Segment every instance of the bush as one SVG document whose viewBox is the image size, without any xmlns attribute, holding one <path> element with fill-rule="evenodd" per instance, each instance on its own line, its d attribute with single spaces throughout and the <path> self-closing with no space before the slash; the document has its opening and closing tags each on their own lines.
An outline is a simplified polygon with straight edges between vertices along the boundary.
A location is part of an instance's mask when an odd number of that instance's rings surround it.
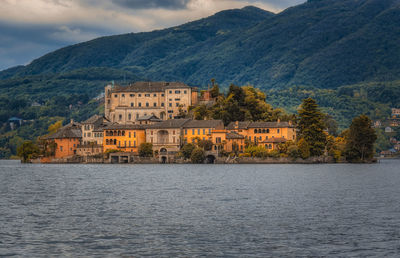
<svg viewBox="0 0 400 258">
<path fill-rule="evenodd" d="M 307 141 L 304 140 L 304 138 L 301 138 L 298 142 L 297 144 L 300 156 L 302 159 L 306 159 L 310 157 L 310 146 Z"/>
<path fill-rule="evenodd" d="M 280 152 L 277 150 L 273 150 L 269 152 L 268 151 L 268 156 L 274 158 L 279 158 L 280 156 Z"/>
<path fill-rule="evenodd" d="M 296 158 L 300 157 L 298 146 L 294 145 L 290 145 L 292 146 L 289 146 L 287 150 L 289 157 L 296 159 Z"/>
<path fill-rule="evenodd" d="M 200 148 L 197 148 L 193 150 L 190 158 L 191 158 L 192 163 L 199 164 L 200 164 L 204 163 L 205 159 L 205 155 L 204 150 Z"/>
<path fill-rule="evenodd" d="M 250 153 L 242 153 L 238 155 L 240 156 L 238 157 L 251 157 Z"/>
<path fill-rule="evenodd" d="M 139 150 L 139 156 L 142 157 L 152 157 L 153 155 L 153 145 L 150 143 L 142 143 L 141 145 L 140 143 Z"/>
<path fill-rule="evenodd" d="M 262 158 L 267 157 L 268 151 L 264 148 L 266 147 L 260 146 L 249 146 L 245 149 L 245 153 L 248 153 L 251 157 L 255 157 Z"/>
<path fill-rule="evenodd" d="M 208 151 L 212 150 L 213 144 L 211 140 L 200 140 L 198 143 L 198 145 L 199 147 L 205 149 L 203 150 Z"/>
<path fill-rule="evenodd" d="M 40 152 L 40 151 L 37 145 L 36 145 L 31 141 L 25 141 L 22 145 L 18 147 L 17 152 L 18 156 L 22 158 L 23 160 L 23 162 L 28 162 L 32 159 L 37 158 Z"/>
<path fill-rule="evenodd" d="M 185 144 L 181 149 L 181 152 L 184 158 L 187 159 L 191 158 L 192 153 L 195 148 L 195 145 L 191 143 L 187 143 L 189 144 Z"/>
</svg>

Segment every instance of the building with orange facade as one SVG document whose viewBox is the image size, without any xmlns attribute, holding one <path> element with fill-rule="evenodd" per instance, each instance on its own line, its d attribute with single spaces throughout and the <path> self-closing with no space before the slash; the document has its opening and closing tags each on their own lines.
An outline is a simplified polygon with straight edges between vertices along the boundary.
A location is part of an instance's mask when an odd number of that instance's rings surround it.
<svg viewBox="0 0 400 258">
<path fill-rule="evenodd" d="M 215 130 L 220 130 L 224 129 L 224 125 L 222 120 L 188 120 L 183 126 L 183 139 L 184 143 L 196 143 L 200 140 L 212 140 L 212 131 Z"/>
<path fill-rule="evenodd" d="M 145 130 L 144 126 L 140 125 L 130 124 L 125 125 L 117 124 L 111 124 L 103 129 L 103 136 L 104 134 L 103 143 L 103 152 L 106 152 L 110 150 L 118 150 L 122 152 L 129 152 L 138 153 L 138 149 L 141 144 L 146 142 Z"/>
<path fill-rule="evenodd" d="M 219 152 L 219 151 L 223 150 L 227 152 L 243 152 L 245 147 L 245 137 L 242 135 L 234 131 L 229 131 L 224 129 L 222 130 L 213 130 L 212 133 L 213 151 Z"/>
<path fill-rule="evenodd" d="M 288 141 L 296 141 L 296 130 L 294 125 L 290 122 L 282 122 L 279 120 L 276 122 L 252 122 L 248 121 L 242 122 L 232 122 L 226 127 L 227 131 L 235 132 L 239 134 L 244 136 L 245 140 L 250 144 L 261 146 L 265 146 L 266 149 L 271 150 L 276 150 L 279 144 L 284 143 Z"/>
<path fill-rule="evenodd" d="M 77 154 L 77 149 L 82 140 L 81 124 L 74 122 L 72 119 L 71 122 L 58 130 L 55 133 L 43 138 L 45 140 L 48 142 L 47 146 L 54 146 L 54 149 L 52 155 L 53 156 L 49 158 L 62 159 L 69 158 Z"/>
</svg>

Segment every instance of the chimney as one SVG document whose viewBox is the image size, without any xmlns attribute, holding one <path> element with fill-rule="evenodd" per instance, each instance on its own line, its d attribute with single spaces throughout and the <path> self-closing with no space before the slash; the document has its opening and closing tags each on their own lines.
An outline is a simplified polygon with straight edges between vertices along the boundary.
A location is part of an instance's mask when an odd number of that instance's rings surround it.
<svg viewBox="0 0 400 258">
<path fill-rule="evenodd" d="M 277 123 L 280 123 L 281 122 L 280 118 L 278 118 Z"/>
<path fill-rule="evenodd" d="M 234 128 L 237 129 L 239 128 L 239 121 L 236 121 L 235 124 Z"/>
</svg>

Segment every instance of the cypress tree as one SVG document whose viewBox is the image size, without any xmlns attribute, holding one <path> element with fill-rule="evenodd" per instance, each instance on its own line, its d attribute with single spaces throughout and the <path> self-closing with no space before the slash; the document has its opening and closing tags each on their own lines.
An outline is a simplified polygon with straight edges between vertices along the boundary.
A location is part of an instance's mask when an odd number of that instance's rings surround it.
<svg viewBox="0 0 400 258">
<path fill-rule="evenodd" d="M 303 139 L 309 144 L 311 156 L 321 156 L 324 152 L 326 141 L 326 135 L 324 131 L 325 127 L 324 120 L 324 115 L 319 109 L 317 104 L 315 100 L 311 98 L 303 99 L 303 102 L 299 110 L 298 131 L 298 138 Z"/>
<path fill-rule="evenodd" d="M 350 127 L 347 138 L 345 154 L 347 161 L 352 162 L 362 162 L 369 161 L 373 158 L 374 150 L 374 144 L 377 138 L 376 132 L 372 127 L 372 122 L 370 118 L 365 115 L 361 115 L 361 116 L 354 118 Z"/>
</svg>

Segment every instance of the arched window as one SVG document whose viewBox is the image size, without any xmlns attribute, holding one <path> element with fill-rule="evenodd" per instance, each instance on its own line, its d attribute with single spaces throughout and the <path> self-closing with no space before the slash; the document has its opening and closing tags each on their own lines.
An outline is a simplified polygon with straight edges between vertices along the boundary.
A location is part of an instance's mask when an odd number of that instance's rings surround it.
<svg viewBox="0 0 400 258">
<path fill-rule="evenodd" d="M 125 131 L 122 131 L 122 136 L 125 136 Z"/>
<path fill-rule="evenodd" d="M 269 149 L 272 149 L 272 144 L 269 144 Z"/>
<path fill-rule="evenodd" d="M 118 131 L 118 136 L 121 136 L 121 131 Z"/>
<path fill-rule="evenodd" d="M 254 133 L 257 133 L 258 132 L 257 129 L 254 129 Z"/>
<path fill-rule="evenodd" d="M 117 140 L 115 138 L 114 140 L 114 145 L 118 144 L 117 143 Z"/>
<path fill-rule="evenodd" d="M 270 130 L 268 129 L 265 131 L 268 133 L 270 133 Z"/>
<path fill-rule="evenodd" d="M 263 128 L 262 133 L 266 133 L 266 130 L 264 129 Z"/>
<path fill-rule="evenodd" d="M 259 129 L 258 132 L 261 133 L 262 133 L 262 129 Z"/>
<path fill-rule="evenodd" d="M 110 140 L 106 139 L 106 145 L 109 145 L 109 141 Z"/>
</svg>

